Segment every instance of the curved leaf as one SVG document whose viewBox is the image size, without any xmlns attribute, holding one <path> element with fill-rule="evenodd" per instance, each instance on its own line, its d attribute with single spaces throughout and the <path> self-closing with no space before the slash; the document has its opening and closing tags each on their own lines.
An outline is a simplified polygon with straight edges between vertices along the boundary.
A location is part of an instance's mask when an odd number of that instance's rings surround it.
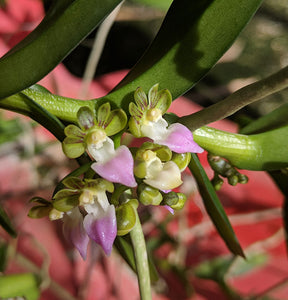
<svg viewBox="0 0 288 300">
<path fill-rule="evenodd" d="M 189 89 L 207 73 L 227 50 L 253 15 L 262 1 L 260 0 L 208 0 L 202 1 L 180 0 L 174 0 L 156 37 L 150 47 L 144 55 L 134 67 L 116 88 L 117 89 L 106 98 L 126 108 L 128 103 L 132 98 L 132 93 L 137 87 L 141 86 L 146 93 L 155 83 L 160 82 L 160 88 L 169 88 L 174 99 L 181 95 Z M 128 95 L 124 101 L 121 95 Z"/>
<path fill-rule="evenodd" d="M 17 235 L 17 234 L 9 218 L 4 209 L 0 206 L 0 224 L 12 237 L 16 237 Z"/>
<path fill-rule="evenodd" d="M 44 19 L 35 30 L 0 59 L 0 98 L 6 97 L 26 88 L 39 81 L 55 67 L 103 20 L 107 14 L 115 8 L 115 6 L 121 2 L 121 0 L 105 0 L 105 6 L 102 0 L 57 0 L 47 13 Z"/>
<path fill-rule="evenodd" d="M 196 154 L 192 153 L 189 168 L 195 178 L 207 212 L 208 213 L 218 232 L 221 236 L 229 249 L 233 254 L 238 255 L 245 257 L 245 256 L 231 225 L 220 201 L 219 200 L 214 188 L 213 187 Z"/>
</svg>

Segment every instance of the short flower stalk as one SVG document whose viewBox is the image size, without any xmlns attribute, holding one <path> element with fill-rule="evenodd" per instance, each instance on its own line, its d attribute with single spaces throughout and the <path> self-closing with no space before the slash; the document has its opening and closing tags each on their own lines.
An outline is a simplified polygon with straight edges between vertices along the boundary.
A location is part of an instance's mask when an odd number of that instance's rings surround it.
<svg viewBox="0 0 288 300">
<path fill-rule="evenodd" d="M 148 261 L 143 233 L 137 211 L 138 206 L 162 206 L 172 213 L 183 208 L 187 197 L 182 193 L 176 191 L 182 184 L 182 173 L 190 162 L 191 152 L 200 153 L 204 150 L 194 142 L 192 133 L 182 124 L 176 123 L 169 125 L 163 117 L 172 102 L 172 97 L 168 90 L 158 90 L 158 83 L 149 90 L 148 97 L 140 87 L 134 93 L 135 103 L 130 103 L 129 110 L 131 116 L 129 120 L 122 109 L 111 110 L 109 102 L 102 104 L 97 110 L 93 111 L 86 106 L 81 107 L 77 114 L 78 124 L 70 124 L 64 130 L 66 137 L 62 144 L 64 153 L 71 159 L 78 158 L 86 152 L 92 161 L 91 172 L 84 173 L 82 177 L 68 176 L 61 182 L 63 187 L 55 193 L 50 201 L 38 197 L 31 199 L 35 206 L 30 209 L 29 215 L 34 218 L 47 216 L 52 220 L 63 220 L 63 234 L 85 260 L 89 243 L 95 243 L 101 247 L 106 255 L 110 256 L 116 236 L 130 235 L 134 250 L 139 282 L 141 298 L 149 300 L 151 296 Z M 114 146 L 113 136 L 124 131 L 125 127 L 135 138 L 144 137 L 150 139 L 138 148 L 129 149 L 126 145 Z"/>
</svg>

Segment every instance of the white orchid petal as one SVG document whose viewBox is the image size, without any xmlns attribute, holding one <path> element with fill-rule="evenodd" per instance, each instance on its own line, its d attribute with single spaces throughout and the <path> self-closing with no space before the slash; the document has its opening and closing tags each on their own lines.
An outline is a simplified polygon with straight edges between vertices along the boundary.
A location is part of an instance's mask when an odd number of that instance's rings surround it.
<svg viewBox="0 0 288 300">
<path fill-rule="evenodd" d="M 163 169 L 154 176 L 155 177 L 149 178 L 147 178 L 143 181 L 147 184 L 153 187 L 157 188 L 161 190 L 168 190 L 173 189 L 177 187 L 182 184 L 181 175 L 180 171 L 177 165 L 173 161 L 169 161 L 163 164 Z"/>
</svg>

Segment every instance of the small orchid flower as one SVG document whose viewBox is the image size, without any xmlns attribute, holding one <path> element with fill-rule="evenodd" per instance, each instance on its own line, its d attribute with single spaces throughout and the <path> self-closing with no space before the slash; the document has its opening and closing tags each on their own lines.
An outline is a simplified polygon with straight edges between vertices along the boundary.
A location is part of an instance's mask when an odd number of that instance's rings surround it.
<svg viewBox="0 0 288 300">
<path fill-rule="evenodd" d="M 148 98 L 140 86 L 135 92 L 134 96 L 136 104 L 134 103 L 130 103 L 129 110 L 131 117 L 129 121 L 129 128 L 132 134 L 137 137 L 147 137 L 153 140 L 155 143 L 168 146 L 173 151 L 179 153 L 193 152 L 194 153 L 200 153 L 204 151 L 200 146 L 194 142 L 192 133 L 189 129 L 180 123 L 176 123 L 169 126 L 166 120 L 162 116 L 168 109 L 172 101 L 172 97 L 170 93 L 167 89 L 158 91 L 158 84 L 156 84 L 148 91 Z"/>
<path fill-rule="evenodd" d="M 117 232 L 117 224 L 115 211 L 115 207 L 109 203 L 106 192 L 113 192 L 114 188 L 113 184 L 101 178 L 95 179 L 86 179 L 82 180 L 76 177 L 70 177 L 62 181 L 66 188 L 59 191 L 53 196 L 53 209 L 50 213 L 50 218 L 54 219 L 61 218 L 60 212 L 64 213 L 63 218 L 63 231 L 66 238 L 76 247 L 83 258 L 85 259 L 87 253 L 87 249 L 89 238 L 102 247 L 106 255 L 110 255 Z"/>
<path fill-rule="evenodd" d="M 126 146 L 121 146 L 115 150 L 113 141 L 109 136 L 116 134 L 124 128 L 127 122 L 127 117 L 123 110 L 117 109 L 111 111 L 109 102 L 105 104 L 101 105 L 97 112 L 97 118 L 91 110 L 87 107 L 80 108 L 77 114 L 79 127 L 73 124 L 66 126 L 65 131 L 66 137 L 62 144 L 64 153 L 70 158 L 76 158 L 83 154 L 87 150 L 90 155 L 97 161 L 91 166 L 100 176 L 110 181 L 132 187 L 136 186 L 136 182 L 133 173 L 133 158 L 129 150 Z"/>
<path fill-rule="evenodd" d="M 169 148 L 164 146 L 161 146 L 149 143 L 144 143 L 141 148 L 137 151 L 135 158 L 135 162 L 134 173 L 138 178 L 144 178 L 143 182 L 157 189 L 164 191 L 170 190 L 175 188 L 182 184 L 181 175 L 180 169 L 175 162 L 170 160 L 172 158 L 172 154 Z"/>
</svg>

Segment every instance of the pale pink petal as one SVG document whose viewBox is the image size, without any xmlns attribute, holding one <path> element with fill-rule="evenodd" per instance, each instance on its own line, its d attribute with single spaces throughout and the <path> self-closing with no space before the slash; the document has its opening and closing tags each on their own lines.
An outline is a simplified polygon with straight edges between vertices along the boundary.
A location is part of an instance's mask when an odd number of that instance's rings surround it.
<svg viewBox="0 0 288 300">
<path fill-rule="evenodd" d="M 92 164 L 91 168 L 98 174 L 105 179 L 111 182 L 118 183 L 131 187 L 135 187 L 137 184 L 134 177 L 133 170 L 134 166 L 134 162 L 133 157 L 129 150 L 126 146 L 121 146 L 115 150 L 115 155 L 111 159 L 103 162 L 99 161 Z"/>
<path fill-rule="evenodd" d="M 85 259 L 87 254 L 87 249 L 89 241 L 89 238 L 83 226 L 83 217 L 81 213 L 79 211 L 78 207 L 77 207 L 67 214 L 64 215 L 63 220 L 63 233 L 65 237 L 79 252 L 83 259 Z"/>
<path fill-rule="evenodd" d="M 84 219 L 84 227 L 89 237 L 103 248 L 103 249 L 107 256 L 111 254 L 113 244 L 117 234 L 117 224 L 115 211 L 115 207 L 111 204 L 101 217 L 97 216 L 92 213 L 87 214 Z"/>
<path fill-rule="evenodd" d="M 157 140 L 154 142 L 164 145 L 168 146 L 171 150 L 177 153 L 184 153 L 189 152 L 196 153 L 200 153 L 204 151 L 196 142 L 194 142 L 192 133 L 191 132 L 188 128 L 183 125 L 179 123 L 174 123 L 168 127 L 168 134 L 167 134 L 165 139 Z"/>
</svg>

